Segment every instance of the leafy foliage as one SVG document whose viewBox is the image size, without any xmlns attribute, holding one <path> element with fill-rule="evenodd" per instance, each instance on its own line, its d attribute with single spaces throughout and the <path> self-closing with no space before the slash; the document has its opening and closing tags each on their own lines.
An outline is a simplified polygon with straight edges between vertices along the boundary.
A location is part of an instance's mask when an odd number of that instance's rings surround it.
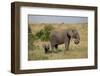
<svg viewBox="0 0 100 76">
<path fill-rule="evenodd" d="M 35 35 L 33 35 L 30 27 L 28 25 L 28 48 L 29 50 L 33 50 L 35 47 L 35 45 L 33 44 L 35 40 L 36 40 Z"/>
<path fill-rule="evenodd" d="M 35 47 L 35 45 L 33 44 L 35 40 L 35 36 L 31 33 L 29 33 L 28 36 L 28 48 L 29 50 L 33 50 Z"/>
<path fill-rule="evenodd" d="M 54 27 L 50 25 L 45 25 L 47 26 L 43 26 L 45 27 L 36 33 L 36 38 L 41 40 L 42 41 L 48 41 L 49 39 L 50 32 L 54 29 Z"/>
<path fill-rule="evenodd" d="M 28 49 L 31 50 L 35 49 L 34 41 L 40 39 L 42 41 L 48 41 L 49 40 L 49 36 L 50 32 L 51 31 L 55 28 L 54 27 L 49 25 L 50 26 L 46 25 L 45 24 L 44 28 L 37 32 L 35 33 L 37 34 L 33 34 L 30 27 L 28 25 Z"/>
</svg>

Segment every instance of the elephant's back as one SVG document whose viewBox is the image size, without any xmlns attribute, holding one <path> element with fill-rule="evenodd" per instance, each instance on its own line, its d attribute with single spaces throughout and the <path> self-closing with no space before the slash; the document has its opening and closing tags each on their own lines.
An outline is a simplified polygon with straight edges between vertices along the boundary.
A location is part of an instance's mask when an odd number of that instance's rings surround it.
<svg viewBox="0 0 100 76">
<path fill-rule="evenodd" d="M 63 35 L 64 34 L 60 31 L 53 31 L 51 32 L 50 33 L 50 37 L 56 37 L 57 36 L 58 37 Z"/>
<path fill-rule="evenodd" d="M 50 32 L 50 36 L 56 35 L 59 36 L 60 34 L 60 36 L 66 33 L 64 32 L 67 30 L 59 30 L 61 31 L 57 30 L 58 31 L 55 30 Z"/>
<path fill-rule="evenodd" d="M 52 31 L 50 34 L 50 41 L 52 41 L 56 43 L 63 43 L 64 41 L 63 42 L 64 38 L 64 32 L 62 31 Z"/>
</svg>

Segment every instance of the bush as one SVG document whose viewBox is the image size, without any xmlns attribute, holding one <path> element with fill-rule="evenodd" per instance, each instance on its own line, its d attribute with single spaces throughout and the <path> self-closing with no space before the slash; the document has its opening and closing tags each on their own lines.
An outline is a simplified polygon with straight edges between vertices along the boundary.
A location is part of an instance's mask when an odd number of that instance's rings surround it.
<svg viewBox="0 0 100 76">
<path fill-rule="evenodd" d="M 50 32 L 51 31 L 55 28 L 54 27 L 50 25 L 45 25 L 44 28 L 39 31 L 34 35 L 34 33 L 33 35 L 30 27 L 28 27 L 28 50 L 32 50 L 35 49 L 34 41 L 38 39 L 40 39 L 42 41 L 48 41 L 49 40 L 49 36 Z"/>
<path fill-rule="evenodd" d="M 39 31 L 35 34 L 36 38 L 36 39 L 40 39 L 41 37 L 44 33 L 42 32 L 45 30 L 41 30 Z"/>
<path fill-rule="evenodd" d="M 29 50 L 33 50 L 35 47 L 35 45 L 33 44 L 35 40 L 35 36 L 31 33 L 28 33 L 28 48 Z"/>
<path fill-rule="evenodd" d="M 51 31 L 55 28 L 50 24 L 47 25 L 45 25 L 44 28 L 45 30 L 50 32 Z"/>
<path fill-rule="evenodd" d="M 33 35 L 30 27 L 28 25 L 28 50 L 33 50 L 35 47 L 35 45 L 33 44 L 35 40 L 36 40 L 35 35 Z"/>
<path fill-rule="evenodd" d="M 50 25 L 45 25 L 43 29 L 42 29 L 38 32 L 36 34 L 36 38 L 41 40 L 42 41 L 48 41 L 49 39 L 50 32 L 55 28 L 49 24 Z"/>
</svg>

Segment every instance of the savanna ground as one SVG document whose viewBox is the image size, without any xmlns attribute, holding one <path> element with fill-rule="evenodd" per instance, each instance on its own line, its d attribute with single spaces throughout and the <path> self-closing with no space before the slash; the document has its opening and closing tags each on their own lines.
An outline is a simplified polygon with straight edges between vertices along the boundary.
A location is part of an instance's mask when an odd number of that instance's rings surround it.
<svg viewBox="0 0 100 76">
<path fill-rule="evenodd" d="M 88 27 L 87 23 L 83 23 L 71 24 L 63 24 L 65 23 L 59 24 L 54 24 L 56 23 L 52 24 L 43 23 L 39 24 L 29 24 L 29 30 L 27 31 L 32 31 L 28 33 L 28 38 L 29 36 L 28 41 L 29 39 L 28 44 L 28 60 L 47 60 L 62 59 L 74 59 L 87 58 L 88 56 L 88 40 L 87 35 L 88 37 L 88 31 L 87 27 Z M 42 37 L 44 36 L 40 37 L 43 39 L 41 39 L 34 36 L 38 36 L 37 33 L 41 33 L 40 30 L 44 29 L 45 26 L 52 26 L 53 28 L 53 30 L 57 30 L 61 31 L 59 30 L 70 29 L 77 29 L 79 31 L 80 39 L 80 43 L 78 45 L 74 44 L 74 42 L 75 41 L 71 40 L 69 48 L 69 51 L 65 50 L 64 43 L 63 45 L 59 45 L 58 48 L 59 50 L 60 48 L 60 51 L 56 53 L 53 53 L 45 54 L 45 52 L 42 46 L 42 43 L 47 42 L 48 42 L 48 39 L 45 38 L 48 36 L 44 37 L 46 36 Z M 29 35 L 32 34 L 32 36 Z"/>
</svg>

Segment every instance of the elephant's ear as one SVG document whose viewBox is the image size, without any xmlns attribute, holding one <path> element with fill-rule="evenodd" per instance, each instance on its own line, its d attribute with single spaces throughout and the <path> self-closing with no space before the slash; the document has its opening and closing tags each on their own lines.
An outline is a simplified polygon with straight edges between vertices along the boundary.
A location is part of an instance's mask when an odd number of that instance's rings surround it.
<svg viewBox="0 0 100 76">
<path fill-rule="evenodd" d="M 73 34 L 73 37 L 77 35 L 78 33 L 79 32 L 75 29 L 72 30 Z"/>
<path fill-rule="evenodd" d="M 68 36 L 72 38 L 73 36 L 73 30 L 68 30 L 67 33 Z"/>
</svg>

